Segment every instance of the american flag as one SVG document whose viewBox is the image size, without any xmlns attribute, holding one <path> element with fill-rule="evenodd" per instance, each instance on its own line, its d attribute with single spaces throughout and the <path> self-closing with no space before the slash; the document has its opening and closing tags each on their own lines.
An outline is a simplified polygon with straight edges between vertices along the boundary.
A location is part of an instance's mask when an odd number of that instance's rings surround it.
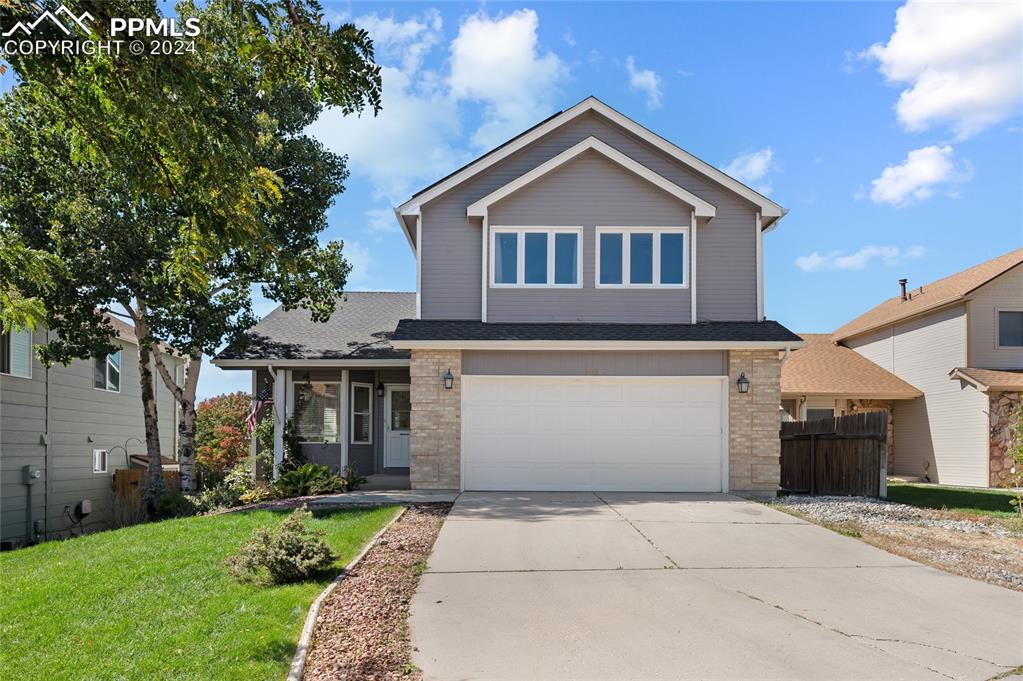
<svg viewBox="0 0 1023 681">
<path fill-rule="evenodd" d="M 247 434 L 251 436 L 256 426 L 258 414 L 264 406 L 273 403 L 272 394 L 273 390 L 273 386 L 266 386 L 259 393 L 253 402 L 252 408 L 246 419 Z"/>
</svg>

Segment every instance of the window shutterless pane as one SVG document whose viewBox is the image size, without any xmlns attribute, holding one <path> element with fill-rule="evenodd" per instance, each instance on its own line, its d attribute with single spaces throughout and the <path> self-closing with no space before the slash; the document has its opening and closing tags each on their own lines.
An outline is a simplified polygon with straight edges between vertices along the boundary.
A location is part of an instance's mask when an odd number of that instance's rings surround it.
<svg viewBox="0 0 1023 681">
<path fill-rule="evenodd" d="M 112 391 L 119 392 L 120 366 L 120 352 L 117 352 L 107 358 L 108 365 L 107 370 L 108 374 L 107 389 Z"/>
<path fill-rule="evenodd" d="M 682 284 L 684 280 L 684 253 L 683 246 L 684 234 L 665 233 L 660 235 L 660 284 Z"/>
<path fill-rule="evenodd" d="M 93 372 L 94 380 L 94 387 L 97 389 L 105 390 L 107 386 L 106 377 L 107 365 L 107 361 L 106 357 L 95 357 L 94 360 Z"/>
<path fill-rule="evenodd" d="M 1019 311 L 999 311 L 998 329 L 999 333 L 998 345 L 1004 347 L 1023 347 L 1023 312 Z"/>
<path fill-rule="evenodd" d="M 498 284 L 517 284 L 517 247 L 518 233 L 496 233 L 495 238 L 495 264 L 494 281 Z"/>
<path fill-rule="evenodd" d="M 370 441 L 370 421 L 369 414 L 354 414 L 353 433 L 355 442 L 361 442 L 366 443 Z"/>
<path fill-rule="evenodd" d="M 630 238 L 630 284 L 653 284 L 653 233 L 631 233 Z"/>
<path fill-rule="evenodd" d="M 365 386 L 357 385 L 353 387 L 353 411 L 360 413 L 369 411 L 370 397 L 370 389 Z"/>
<path fill-rule="evenodd" d="M 12 375 L 23 377 L 30 377 L 31 373 L 32 351 L 32 336 L 31 331 L 25 330 L 23 331 L 15 331 L 9 334 L 10 353 L 9 366 L 8 372 Z"/>
<path fill-rule="evenodd" d="M 554 284 L 573 285 L 578 284 L 578 233 L 556 233 L 555 238 L 555 265 Z"/>
<path fill-rule="evenodd" d="M 623 236 L 621 233 L 600 233 L 600 260 L 599 264 L 600 270 L 600 284 L 622 284 Z"/>
<path fill-rule="evenodd" d="M 546 233 L 533 233 L 527 232 L 524 236 L 525 243 L 524 284 L 547 284 L 547 252 L 548 246 Z"/>
<path fill-rule="evenodd" d="M 294 425 L 296 433 L 301 440 L 312 442 L 336 442 L 338 438 L 338 414 L 340 406 L 339 386 L 335 384 L 311 383 L 295 383 Z"/>
</svg>

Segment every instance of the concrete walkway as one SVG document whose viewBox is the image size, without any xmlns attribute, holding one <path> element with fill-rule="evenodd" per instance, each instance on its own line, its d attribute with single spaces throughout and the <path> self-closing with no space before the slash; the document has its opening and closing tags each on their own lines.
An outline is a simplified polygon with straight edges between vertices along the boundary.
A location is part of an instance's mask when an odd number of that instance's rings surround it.
<svg viewBox="0 0 1023 681">
<path fill-rule="evenodd" d="M 460 495 L 438 538 L 412 607 L 411 627 L 415 661 L 427 679 L 888 679 L 992 679 L 1023 663 L 1023 594 L 934 570 L 749 501 L 726 495 L 544 493 L 532 494 L 467 493 Z"/>
</svg>

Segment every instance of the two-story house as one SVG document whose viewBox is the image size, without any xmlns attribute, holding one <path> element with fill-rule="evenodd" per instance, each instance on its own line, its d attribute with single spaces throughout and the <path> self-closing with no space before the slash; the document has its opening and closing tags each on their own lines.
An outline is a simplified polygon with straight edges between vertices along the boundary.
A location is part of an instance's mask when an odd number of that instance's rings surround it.
<svg viewBox="0 0 1023 681">
<path fill-rule="evenodd" d="M 249 343 L 224 351 L 214 362 L 221 367 L 252 370 L 254 392 L 273 382 L 276 458 L 281 457 L 284 423 L 290 418 L 309 458 L 337 467 L 351 462 L 363 473 L 408 473 L 412 488 L 483 490 L 776 491 L 779 480 L 779 371 L 785 351 L 804 345 L 798 336 L 764 317 L 762 239 L 786 213 L 783 207 L 591 97 L 517 136 L 427 188 L 395 209 L 416 260 L 416 293 L 348 293 L 329 323 L 312 323 L 307 312 L 276 310 L 250 330 Z"/>
<path fill-rule="evenodd" d="M 1016 250 L 931 283 L 910 289 L 902 279 L 902 291 L 827 335 L 805 335 L 810 346 L 793 354 L 782 370 L 783 408 L 795 418 L 805 419 L 880 408 L 889 410 L 889 473 L 945 484 L 972 486 L 995 486 L 1010 483 L 1012 462 L 1006 450 L 1010 439 L 1010 412 L 1019 404 L 1023 386 L 1023 249 Z"/>
<path fill-rule="evenodd" d="M 119 350 L 108 356 L 47 367 L 34 355 L 33 346 L 51 341 L 54 332 L 44 329 L 0 334 L 0 542 L 7 546 L 48 539 L 66 538 L 73 533 L 109 528 L 112 520 L 114 499 L 112 477 L 116 469 L 142 465 L 146 451 L 136 338 L 132 327 L 111 316 Z M 161 446 L 164 459 L 176 455 L 177 403 L 161 381 L 156 380 Z M 75 509 L 86 499 L 92 511 L 82 519 L 74 515 Z M 176 372 L 181 364 L 170 358 Z"/>
</svg>

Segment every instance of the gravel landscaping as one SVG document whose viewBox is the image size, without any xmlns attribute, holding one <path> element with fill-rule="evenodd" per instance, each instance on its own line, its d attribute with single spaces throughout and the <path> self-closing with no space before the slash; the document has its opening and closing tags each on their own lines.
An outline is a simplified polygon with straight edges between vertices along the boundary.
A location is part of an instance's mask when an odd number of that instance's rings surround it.
<svg viewBox="0 0 1023 681">
<path fill-rule="evenodd" d="M 828 497 L 786 496 L 773 501 L 775 506 L 811 521 L 854 536 L 885 550 L 953 573 L 978 579 L 1023 592 L 1023 535 L 1008 521 L 984 516 L 916 507 L 882 500 L 859 497 Z"/>
<path fill-rule="evenodd" d="M 330 680 L 347 681 L 355 680 L 418 679 L 422 676 L 412 663 L 408 623 L 409 605 L 450 504 L 411 505 L 406 513 L 383 534 L 379 541 L 321 605 L 304 674 L 305 679 L 320 681 Z"/>
</svg>

